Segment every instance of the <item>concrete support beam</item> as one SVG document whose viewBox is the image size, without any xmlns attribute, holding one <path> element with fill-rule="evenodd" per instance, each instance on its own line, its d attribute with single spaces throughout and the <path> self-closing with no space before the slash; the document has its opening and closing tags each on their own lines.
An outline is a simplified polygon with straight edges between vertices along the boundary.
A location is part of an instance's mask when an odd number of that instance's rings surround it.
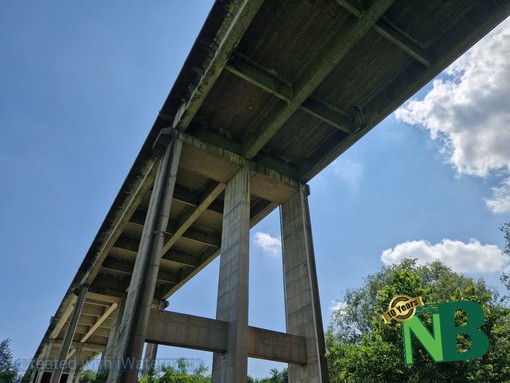
<svg viewBox="0 0 510 383">
<path fill-rule="evenodd" d="M 67 328 L 66 332 L 59 356 L 54 370 L 52 376 L 50 383 L 59 383 L 66 364 L 67 357 L 70 351 L 73 340 L 78 322 L 87 296 L 88 286 L 86 285 L 81 287 L 76 304 L 73 311 L 68 328 Z"/>
<path fill-rule="evenodd" d="M 177 184 L 175 188 L 173 199 L 183 203 L 191 207 L 197 207 L 201 203 L 202 197 L 198 194 L 192 192 L 188 189 L 182 186 Z M 207 210 L 220 214 L 223 214 L 223 203 L 219 201 L 215 201 L 208 206 Z"/>
<path fill-rule="evenodd" d="M 307 363 L 306 339 L 304 337 L 249 326 L 248 332 L 248 356 L 255 358 L 280 362 L 298 365 L 303 365 Z"/>
<path fill-rule="evenodd" d="M 44 356 L 42 360 L 42 364 L 40 367 L 36 367 L 38 368 L 38 373 L 35 379 L 34 383 L 41 383 L 42 378 L 44 374 L 46 365 L 48 364 L 51 351 L 54 343 L 54 339 L 50 337 L 50 339 L 45 347 Z"/>
<path fill-rule="evenodd" d="M 213 141 L 220 139 L 216 144 L 187 134 L 180 134 L 186 146 L 185 155 L 183 155 L 182 168 L 219 182 L 224 183 L 231 179 L 238 170 L 246 164 L 250 165 L 253 176 L 257 178 L 252 182 L 254 186 L 251 191 L 253 195 L 269 201 L 280 203 L 286 200 L 296 191 L 299 186 L 295 172 L 295 168 L 283 164 L 277 161 L 271 161 L 263 156 L 258 156 L 252 161 L 247 161 L 243 156 L 221 146 L 225 141 L 216 135 L 206 134 Z M 225 169 L 220 178 L 217 173 L 218 168 Z"/>
<path fill-rule="evenodd" d="M 293 91 L 291 86 L 284 80 L 278 77 L 274 72 L 263 67 L 240 54 L 236 54 L 230 59 L 226 69 L 232 73 L 252 84 L 270 93 L 286 102 L 290 102 L 293 98 Z M 353 121 L 349 118 L 347 114 L 338 109 L 315 97 L 310 96 L 299 106 L 302 110 L 339 129 L 349 134 L 353 133 L 357 128 Z"/>
<path fill-rule="evenodd" d="M 418 42 L 400 30 L 388 21 L 381 19 L 374 24 L 374 30 L 408 54 L 427 67 L 431 65 L 431 61 L 429 53 L 424 48 L 420 46 Z M 358 3 L 352 0 L 337 0 L 337 3 L 358 18 L 364 17 L 364 12 L 360 7 Z"/>
<path fill-rule="evenodd" d="M 165 234 L 170 235 L 170 238 L 175 237 L 183 237 L 190 240 L 209 246 L 219 248 L 221 244 L 221 239 L 219 234 L 212 232 L 206 231 L 198 227 L 189 227 L 184 233 L 179 235 L 180 229 L 178 222 L 171 222 L 166 229 Z"/>
<path fill-rule="evenodd" d="M 289 365 L 289 382 L 311 383 L 328 382 L 327 366 L 325 356 L 325 346 L 314 254 L 308 203 L 308 191 L 307 186 L 303 184 L 298 192 L 288 201 L 282 205 L 281 213 L 283 248 L 283 264 L 287 333 L 300 336 L 306 338 L 307 361 L 305 366 Z"/>
<path fill-rule="evenodd" d="M 62 330 L 65 324 L 73 312 L 76 302 L 77 298 L 74 294 L 71 299 L 69 304 L 63 313 L 60 319 L 50 335 L 50 338 L 57 338 Z"/>
<path fill-rule="evenodd" d="M 335 107 L 313 96 L 309 96 L 301 105 L 300 108 L 310 114 L 324 122 L 348 134 L 351 134 L 360 128 L 350 118 L 347 114 Z"/>
<path fill-rule="evenodd" d="M 113 358 L 113 356 L 115 341 L 117 339 L 118 331 L 121 325 L 122 320 L 122 316 L 124 309 L 125 303 L 125 299 L 118 303 L 119 305 L 116 311 L 115 316 L 105 349 L 102 352 L 99 368 L 98 371 L 105 370 L 110 370 L 110 366 L 109 364 Z"/>
<path fill-rule="evenodd" d="M 97 353 L 101 353 L 104 350 L 105 346 L 104 344 L 88 343 L 72 342 L 71 346 L 72 348 L 76 348 L 80 347 L 84 351 L 88 351 Z M 53 342 L 54 346 L 62 346 L 64 342 L 63 340 L 56 340 Z"/>
<path fill-rule="evenodd" d="M 153 343 L 147 343 L 145 347 L 144 359 L 142 372 L 142 376 L 150 376 L 154 373 L 155 369 L 156 358 L 157 358 L 158 345 Z"/>
<path fill-rule="evenodd" d="M 152 376 L 155 370 L 155 366 L 158 349 L 158 344 L 150 343 L 146 343 L 145 349 L 144 360 L 142 371 L 142 376 Z M 168 306 L 168 302 L 165 300 L 161 300 L 159 307 L 159 312 L 161 312 Z M 149 318 L 149 324 L 148 328 L 150 329 L 151 325 L 151 318 Z"/>
<path fill-rule="evenodd" d="M 248 341 L 247 337 L 248 327 L 249 234 L 250 222 L 250 184 L 251 172 L 248 165 L 240 169 L 226 185 L 221 251 L 217 308 L 216 319 L 228 322 L 227 349 L 225 354 L 215 353 L 213 357 L 212 383 L 234 383 L 246 381 L 247 375 Z"/>
<path fill-rule="evenodd" d="M 75 380 L 76 375 L 80 376 L 79 366 L 75 363 L 74 362 L 70 369 L 69 373 L 66 380 L 66 383 L 73 383 Z M 74 348 L 72 350 L 72 354 L 71 352 L 69 353 L 67 358 L 69 359 L 75 354 L 80 355 L 82 348 L 83 344 L 81 344 Z"/>
<path fill-rule="evenodd" d="M 113 303 L 108 309 L 106 309 L 104 313 L 97 321 L 82 338 L 80 341 L 82 343 L 86 342 L 86 341 L 90 336 L 94 334 L 94 333 L 109 316 L 117 309 L 118 305 L 117 303 Z"/>
<path fill-rule="evenodd" d="M 91 292 L 89 288 L 89 290 L 87 294 L 87 300 L 93 300 L 105 303 L 113 304 L 116 303 L 120 303 L 122 300 L 122 298 L 115 296 L 107 295 Z"/>
<path fill-rule="evenodd" d="M 184 314 L 165 311 L 157 311 L 153 310 L 150 315 L 150 319 L 146 339 L 147 343 L 152 343 L 178 347 L 182 347 L 206 351 L 224 353 L 227 349 L 227 340 L 228 322 Z"/>
<path fill-rule="evenodd" d="M 243 153 L 245 158 L 252 159 L 257 154 L 296 111 L 302 104 L 327 77 L 332 71 L 373 26 L 376 21 L 381 17 L 395 0 L 379 0 L 372 3 L 371 7 L 364 13 L 364 17 L 357 22 L 353 21 L 352 26 L 335 35 L 326 45 L 315 60 L 309 63 L 300 78 L 296 80 L 292 87 L 294 91 L 292 100 L 285 104 L 280 104 L 270 111 L 260 124 L 243 142 Z"/>
<path fill-rule="evenodd" d="M 136 365 L 141 360 L 147 325 L 154 295 L 164 241 L 164 233 L 167 227 L 180 157 L 182 142 L 178 137 L 174 137 L 171 143 L 167 148 L 159 166 L 158 172 L 152 192 L 147 216 L 138 253 L 129 287 L 120 327 L 117 333 L 112 355 L 116 365 L 111 367 L 107 383 L 135 383 L 137 379 L 137 373 Z M 127 362 L 134 362 L 131 367 Z"/>
<path fill-rule="evenodd" d="M 255 86 L 273 95 L 286 102 L 290 101 L 293 96 L 293 91 L 291 85 L 280 77 L 278 77 L 276 73 L 254 62 L 247 57 L 239 53 L 235 53 L 226 65 L 225 69 Z"/>
<path fill-rule="evenodd" d="M 173 127 L 181 131 L 185 130 L 194 117 L 218 78 L 226 63 L 258 11 L 264 0 L 242 0 L 231 5 L 232 8 L 228 15 L 223 22 L 223 27 L 221 30 L 225 31 L 223 35 L 218 37 L 216 42 L 217 48 L 213 56 L 207 64 L 207 66 L 197 87 L 192 91 L 190 96 L 181 106 L 174 118 Z"/>
<path fill-rule="evenodd" d="M 229 323 L 225 321 L 212 319 L 172 312 L 152 310 L 150 317 L 146 341 L 151 343 L 188 348 L 219 353 L 226 353 L 228 346 L 228 333 Z M 252 327 L 248 327 L 247 354 L 251 357 L 300 365 L 304 365 L 307 361 L 306 352 L 306 343 L 304 337 L 288 334 Z"/>
<path fill-rule="evenodd" d="M 184 217 L 182 217 L 180 221 L 177 225 L 177 229 L 170 239 L 167 241 L 163 247 L 163 254 L 166 254 L 177 241 L 180 237 L 181 238 L 184 234 L 217 197 L 222 193 L 226 185 L 222 183 L 216 183 L 205 193 L 197 207 L 186 213 Z"/>
</svg>

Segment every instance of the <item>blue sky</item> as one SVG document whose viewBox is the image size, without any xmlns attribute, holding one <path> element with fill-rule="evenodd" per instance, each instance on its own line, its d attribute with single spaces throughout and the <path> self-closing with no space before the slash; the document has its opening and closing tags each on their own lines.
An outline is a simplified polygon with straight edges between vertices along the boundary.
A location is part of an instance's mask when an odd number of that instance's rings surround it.
<svg viewBox="0 0 510 383">
<path fill-rule="evenodd" d="M 0 192 L 1 292 L 0 340 L 10 336 L 15 357 L 31 357 L 136 156 L 210 8 L 213 1 L 173 2 L 158 0 L 143 4 L 135 1 L 44 2 L 7 0 L 0 3 L 0 166 L 4 174 Z M 405 256 L 414 256 L 421 260 L 443 259 L 453 268 L 497 285 L 499 275 L 510 263 L 499 254 L 504 241 L 497 227 L 510 219 L 510 70 L 506 60 L 510 55 L 510 24 L 506 22 L 447 72 L 420 92 L 413 101 L 383 122 L 312 181 L 310 203 L 324 322 L 327 327 L 332 307 L 346 289 L 360 286 L 367 275 L 376 271 L 385 263 L 397 262 Z M 284 331 L 283 288 L 279 239 L 278 212 L 274 213 L 252 230 L 250 285 L 250 325 Z M 170 300 L 170 309 L 214 318 L 218 262 L 214 262 Z M 209 365 L 211 354 L 165 347 L 160 349 L 160 357 L 200 357 Z M 250 373 L 255 376 L 266 376 L 275 363 L 250 360 Z"/>
</svg>

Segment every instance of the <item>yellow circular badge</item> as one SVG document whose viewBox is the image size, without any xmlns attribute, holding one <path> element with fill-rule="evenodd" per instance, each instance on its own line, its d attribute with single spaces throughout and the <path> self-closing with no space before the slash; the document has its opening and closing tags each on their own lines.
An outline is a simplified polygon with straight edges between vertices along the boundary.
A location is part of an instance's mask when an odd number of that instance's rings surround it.
<svg viewBox="0 0 510 383">
<path fill-rule="evenodd" d="M 412 298 L 407 295 L 398 295 L 391 300 L 389 304 L 388 311 L 382 314 L 382 317 L 386 323 L 390 323 L 394 319 L 400 322 L 403 322 L 410 319 L 415 315 L 416 307 L 424 305 L 421 297 Z"/>
</svg>

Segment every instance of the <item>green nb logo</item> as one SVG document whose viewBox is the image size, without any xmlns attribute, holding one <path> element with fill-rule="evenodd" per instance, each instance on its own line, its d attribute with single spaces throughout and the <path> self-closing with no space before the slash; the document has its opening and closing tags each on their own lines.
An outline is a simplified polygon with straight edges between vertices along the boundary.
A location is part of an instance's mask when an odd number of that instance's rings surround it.
<svg viewBox="0 0 510 383">
<path fill-rule="evenodd" d="M 459 361 L 479 358 L 487 352 L 489 344 L 487 337 L 480 329 L 484 322 L 484 314 L 480 305 L 471 301 L 452 302 L 426 305 L 416 308 L 416 314 L 429 313 L 432 317 L 432 334 L 417 315 L 402 323 L 405 359 L 407 365 L 413 365 L 412 335 L 416 337 L 435 362 Z M 470 338 L 470 347 L 466 350 L 458 350 L 457 336 L 463 334 Z M 455 311 L 463 311 L 466 319 L 462 325 L 456 325 Z"/>
</svg>

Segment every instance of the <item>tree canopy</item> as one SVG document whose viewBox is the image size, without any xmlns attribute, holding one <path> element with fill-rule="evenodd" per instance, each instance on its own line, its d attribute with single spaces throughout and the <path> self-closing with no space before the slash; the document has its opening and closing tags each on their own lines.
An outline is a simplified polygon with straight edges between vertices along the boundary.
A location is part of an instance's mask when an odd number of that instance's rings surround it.
<svg viewBox="0 0 510 383">
<path fill-rule="evenodd" d="M 207 373 L 208 369 L 205 367 L 200 367 L 190 372 L 185 358 L 181 358 L 177 360 L 177 366 L 162 366 L 158 369 L 152 372 L 147 376 L 142 376 L 138 383 L 211 383 L 211 377 Z M 253 378 L 248 375 L 247 383 L 288 383 L 288 376 L 286 368 L 281 371 L 274 369 L 270 370 L 271 376 L 266 378 Z M 85 370 L 80 377 L 80 383 L 104 383 L 107 379 L 108 371 L 101 371 L 97 373 L 90 370 Z"/>
<path fill-rule="evenodd" d="M 510 311 L 505 305 L 506 301 L 494 290 L 490 289 L 482 279 L 476 280 L 456 273 L 440 262 L 419 266 L 415 260 L 405 260 L 401 264 L 383 268 L 380 272 L 368 276 L 361 288 L 348 290 L 338 308 L 333 314 L 326 336 L 328 352 L 327 356 L 332 382 L 377 382 L 397 380 L 401 382 L 501 382 L 510 380 Z M 403 347 L 401 323 L 384 324 L 380 314 L 386 310 L 393 296 L 404 294 L 414 297 L 421 296 L 425 303 L 434 303 L 467 300 L 479 303 L 484 310 L 485 320 L 482 330 L 489 338 L 489 350 L 482 358 L 460 362 L 435 363 L 424 349 L 418 346 L 414 348 L 416 361 L 412 367 L 406 367 L 403 360 Z M 458 339 L 459 344 L 469 347 L 470 338 Z"/>
<path fill-rule="evenodd" d="M 10 339 L 4 339 L 0 344 L 0 383 L 17 383 L 21 381 L 18 374 L 18 370 L 14 363 L 12 353 L 10 349 Z"/>
</svg>

